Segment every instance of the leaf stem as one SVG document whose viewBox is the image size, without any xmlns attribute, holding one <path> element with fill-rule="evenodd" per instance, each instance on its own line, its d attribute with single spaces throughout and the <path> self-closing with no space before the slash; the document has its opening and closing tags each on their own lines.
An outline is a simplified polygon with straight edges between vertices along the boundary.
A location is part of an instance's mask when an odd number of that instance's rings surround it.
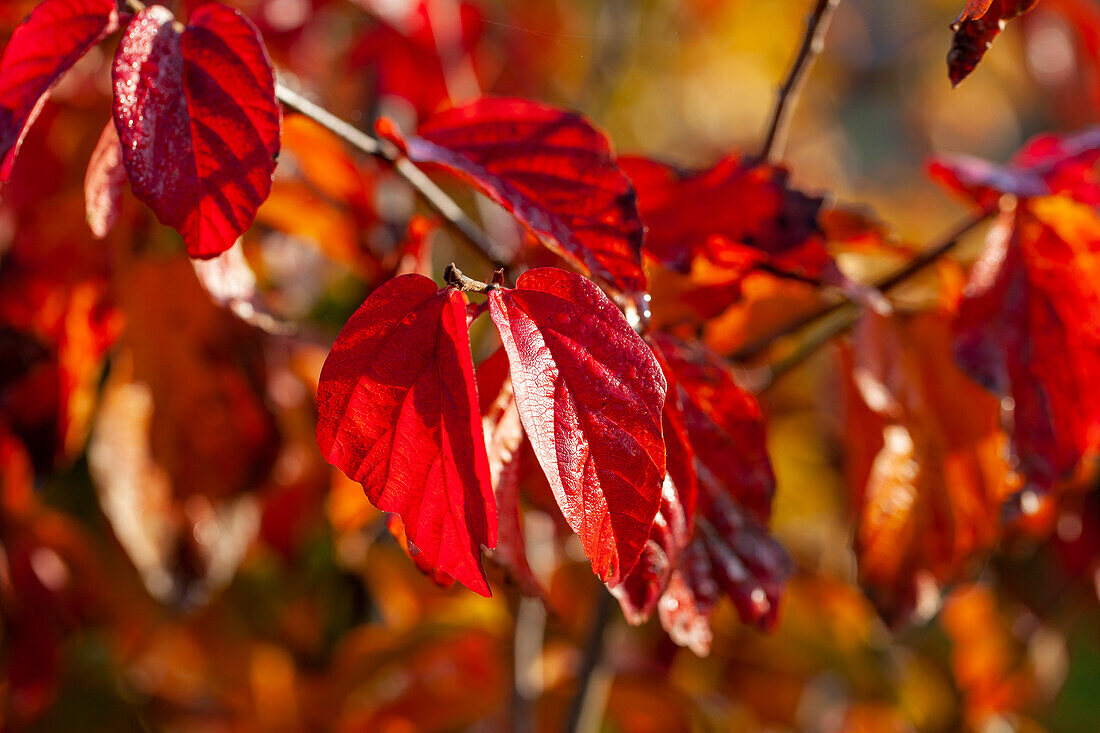
<svg viewBox="0 0 1100 733">
<path fill-rule="evenodd" d="M 396 173 L 412 187 L 428 206 L 445 220 L 449 227 L 473 245 L 497 268 L 506 268 L 511 260 L 510 253 L 492 241 L 488 235 L 464 212 L 462 208 L 411 161 L 401 155 L 396 147 L 367 134 L 291 89 L 280 81 L 276 86 L 276 97 L 287 107 L 313 120 L 362 153 L 375 157 L 392 165 Z"/>
<path fill-rule="evenodd" d="M 572 699 L 564 729 L 565 733 L 577 733 L 582 730 L 596 730 L 599 726 L 599 720 L 605 700 L 598 694 L 602 675 L 597 674 L 601 664 L 605 647 L 606 632 L 612 615 L 613 601 L 611 594 L 601 587 L 585 646 L 578 675 L 578 686 Z"/>
<path fill-rule="evenodd" d="M 775 363 L 763 368 L 758 377 L 759 390 L 765 389 L 777 379 L 803 362 L 834 337 L 848 330 L 864 311 L 861 307 L 848 301 L 841 301 L 825 307 L 820 310 L 741 350 L 734 355 L 735 360 L 750 358 L 784 336 L 794 332 L 819 319 L 835 316 L 815 332 L 810 334 L 793 353 Z M 987 220 L 996 210 L 985 209 L 959 223 L 936 244 L 924 250 L 896 271 L 875 282 L 874 287 L 884 293 L 894 289 L 953 250 L 964 236 Z"/>
<path fill-rule="evenodd" d="M 807 18 L 802 44 L 792 67 L 779 91 L 766 138 L 759 157 L 769 163 L 778 163 L 782 157 L 793 111 L 808 76 L 817 58 L 824 48 L 824 40 L 833 15 L 841 0 L 817 0 L 816 5 Z"/>
</svg>

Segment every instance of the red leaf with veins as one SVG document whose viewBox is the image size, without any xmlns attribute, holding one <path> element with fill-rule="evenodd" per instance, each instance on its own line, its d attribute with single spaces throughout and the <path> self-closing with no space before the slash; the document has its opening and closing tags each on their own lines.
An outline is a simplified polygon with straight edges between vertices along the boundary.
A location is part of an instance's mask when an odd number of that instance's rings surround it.
<svg viewBox="0 0 1100 733">
<path fill-rule="evenodd" d="M 664 163 L 640 157 L 623 156 L 618 161 L 636 187 L 640 214 L 648 229 L 643 250 L 669 269 L 689 273 L 692 260 L 699 256 L 748 271 L 768 265 L 810 278 L 830 279 L 840 275 L 822 243 L 817 217 L 823 199 L 809 197 L 789 187 L 788 174 L 784 169 L 727 156 L 706 170 L 685 171 Z"/>
<path fill-rule="evenodd" d="M 634 567 L 645 545 L 660 504 L 666 461 L 660 420 L 666 393 L 666 383 L 652 352 L 598 287 L 584 277 L 554 268 L 540 268 L 521 274 L 515 289 L 496 288 L 489 293 L 490 314 L 498 329 L 510 361 L 511 377 L 522 422 L 558 504 L 571 528 L 578 534 L 595 573 L 608 584 L 616 584 Z"/>
<path fill-rule="evenodd" d="M 647 342 L 659 364 L 667 384 L 667 393 L 662 418 L 663 432 L 665 440 L 667 472 L 677 490 L 687 521 L 686 533 L 689 538 L 692 532 L 698 490 L 695 461 L 695 453 L 689 438 L 683 403 L 678 382 L 671 366 L 654 339 L 647 337 Z"/>
<path fill-rule="evenodd" d="M 700 485 L 708 481 L 721 487 L 763 521 L 770 516 L 775 479 L 766 448 L 765 420 L 755 397 L 738 385 L 733 375 L 718 356 L 701 345 L 689 345 L 667 334 L 657 334 L 655 339 L 678 381 L 681 392 L 688 435 L 695 453 Z"/>
<path fill-rule="evenodd" d="M 521 99 L 485 98 L 434 116 L 422 125 L 418 135 L 403 139 L 385 119 L 378 131 L 400 146 L 413 162 L 438 165 L 476 188 L 513 213 L 547 248 L 627 295 L 646 291 L 646 278 L 641 265 L 642 226 L 632 186 L 615 161 L 608 138 L 579 115 Z"/>
<path fill-rule="evenodd" d="M 84 188 L 85 192 L 86 212 L 89 227 L 96 238 L 104 239 L 118 221 L 122 188 L 126 181 L 126 175 L 121 144 L 113 123 L 108 122 L 92 154 L 86 173 Z"/>
<path fill-rule="evenodd" d="M 498 502 L 499 522 L 497 546 L 492 554 L 516 582 L 525 595 L 545 599 L 547 594 L 528 563 L 519 500 L 521 446 L 525 438 L 509 374 L 508 356 L 503 349 L 499 349 L 477 367 L 476 374 L 483 418 L 491 481 Z"/>
<path fill-rule="evenodd" d="M 152 208 L 161 222 L 180 231 L 191 257 L 210 258 L 228 249 L 254 221 L 257 209 L 270 193 L 275 162 L 280 146 L 280 111 L 274 95 L 274 76 L 270 61 L 254 26 L 238 12 L 216 4 L 199 6 L 181 33 L 171 12 L 161 6 L 151 6 L 133 18 L 116 54 L 114 66 L 114 119 L 123 145 L 124 161 L 134 195 Z"/>
<path fill-rule="evenodd" d="M 400 514 L 409 540 L 425 563 L 481 594 L 491 595 L 480 561 L 480 547 L 496 545 L 497 522 L 470 351 L 464 296 L 452 287 L 439 292 L 433 280 L 412 274 L 392 279 L 370 295 L 341 331 L 323 368 L 318 388 L 318 443 L 324 456 L 353 479 L 362 483 L 369 499 L 382 510 Z"/>
<path fill-rule="evenodd" d="M 695 539 L 683 550 L 679 567 L 673 572 L 667 589 L 658 603 L 658 612 L 661 625 L 676 644 L 690 648 L 696 655 L 705 656 L 709 653 L 713 636 L 710 625 L 710 618 L 722 592 L 714 577 L 712 564 L 706 547 L 702 540 Z"/>
<path fill-rule="evenodd" d="M 1030 198 L 1055 194 L 1064 195 L 1093 206 L 1100 205 L 1100 178 L 1095 167 L 1100 158 L 1100 127 L 1094 126 L 1066 135 L 1041 135 L 1030 140 L 1005 167 L 969 155 L 943 155 L 933 159 L 929 165 L 930 176 L 940 184 L 985 208 L 995 206 L 1002 194 L 1011 194 L 1019 198 Z"/>
<path fill-rule="evenodd" d="M 1100 449 L 1100 389 L 1096 378 L 1100 370 L 1100 220 L 1092 208 L 1064 198 L 1051 197 L 1022 202 L 1015 212 L 1006 212 L 990 232 L 984 255 L 974 268 L 961 303 L 956 324 L 955 356 L 961 366 L 982 384 L 1004 398 L 1002 405 L 1010 431 L 1012 450 L 1019 469 L 1035 489 L 1048 489 L 1072 472 L 1080 459 Z"/>
<path fill-rule="evenodd" d="M 94 46 L 119 25 L 116 0 L 44 0 L 13 32 L 0 61 L 0 180 L 8 180 L 13 161 L 25 134 L 50 90 L 60 77 Z"/>
<path fill-rule="evenodd" d="M 1019 16 L 1031 9 L 1038 0 L 968 0 L 966 7 L 952 26 L 953 34 L 952 45 L 947 57 L 950 81 L 956 87 L 974 70 L 1003 28 L 1006 22 Z"/>
<path fill-rule="evenodd" d="M 681 552 L 691 538 L 681 496 L 670 478 L 666 476 L 662 491 L 661 504 L 650 531 L 650 535 L 636 565 L 620 584 L 611 586 L 608 590 L 617 598 L 627 621 L 635 625 L 645 624 L 656 608 L 659 600 L 669 583 L 672 573 L 678 565 Z"/>
</svg>

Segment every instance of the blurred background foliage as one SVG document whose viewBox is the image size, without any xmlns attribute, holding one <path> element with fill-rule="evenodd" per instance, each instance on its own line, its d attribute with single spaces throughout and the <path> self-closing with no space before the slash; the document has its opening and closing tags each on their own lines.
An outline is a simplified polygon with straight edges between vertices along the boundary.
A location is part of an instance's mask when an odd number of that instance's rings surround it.
<svg viewBox="0 0 1100 733">
<path fill-rule="evenodd" d="M 300 118 L 287 116 L 275 190 L 239 249 L 261 286 L 234 290 L 237 272 L 192 268 L 173 234 L 130 198 L 111 237 L 95 242 L 84 225 L 83 167 L 108 117 L 109 54 L 95 50 L 60 83 L 29 136 L 0 206 L 0 456 L 4 728 L 39 730 L 439 730 L 558 729 L 564 717 L 598 587 L 576 545 L 538 507 L 541 488 L 530 488 L 527 524 L 533 569 L 548 591 L 545 613 L 495 571 L 493 600 L 433 585 L 404 554 L 396 528 L 366 502 L 360 488 L 323 463 L 313 440 L 315 380 L 335 332 L 372 286 L 396 270 L 435 273 L 452 258 L 478 273 L 486 266 L 429 221 L 411 219 L 417 202 L 391 174 Z M 779 481 L 773 528 L 798 563 L 774 633 L 742 627 L 727 604 L 716 613 L 713 651 L 704 659 L 673 645 L 654 623 L 634 630 L 617 616 L 596 682 L 607 702 L 602 730 L 1073 731 L 1100 730 L 1100 500 L 1081 492 L 995 540 L 998 552 L 966 566 L 958 583 L 918 600 L 917 619 L 889 625 L 858 585 L 852 537 L 869 440 L 850 405 L 845 344 L 823 351 L 765 393 L 770 446 Z M 618 149 L 701 167 L 732 151 L 756 152 L 776 93 L 801 38 L 806 0 L 470 0 L 237 0 L 260 29 L 285 79 L 360 126 L 385 113 L 409 128 L 434 109 L 486 92 L 525 96 L 580 110 L 609 132 Z M 1002 161 L 1037 131 L 1072 130 L 1095 120 L 1100 106 L 1100 8 L 1091 0 L 1048 0 L 1004 33 L 980 69 L 956 91 L 947 82 L 944 59 L 960 0 L 844 0 L 796 114 L 786 157 L 796 186 L 852 204 L 890 223 L 899 251 L 934 239 L 963 213 L 923 173 L 931 154 L 961 151 Z M 797 284 L 747 283 L 748 298 L 706 325 L 709 344 L 727 354 L 819 300 Z M 865 279 L 898 261 L 897 253 L 882 247 L 869 256 L 840 257 L 849 275 Z M 519 240 L 512 226 L 483 202 L 465 198 L 497 238 Z M 35 2 L 12 0 L 0 6 L 0 28 L 6 36 Z M 942 422 L 964 419 L 966 400 L 947 406 Z M 657 280 L 655 300 L 670 299 L 675 285 Z"/>
</svg>

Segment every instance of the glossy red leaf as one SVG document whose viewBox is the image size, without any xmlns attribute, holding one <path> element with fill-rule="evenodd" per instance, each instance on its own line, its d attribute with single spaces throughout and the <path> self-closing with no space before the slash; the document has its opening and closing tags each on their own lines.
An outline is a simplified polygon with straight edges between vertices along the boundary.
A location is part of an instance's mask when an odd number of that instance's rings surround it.
<svg viewBox="0 0 1100 733">
<path fill-rule="evenodd" d="M 126 175 L 121 144 L 114 124 L 109 122 L 104 129 L 89 162 L 85 179 L 85 191 L 86 213 L 89 227 L 96 238 L 105 238 L 119 218 L 122 188 L 126 181 Z"/>
<path fill-rule="evenodd" d="M 419 135 L 402 138 L 390 124 L 380 125 L 379 131 L 399 145 L 413 162 L 437 165 L 474 186 L 513 213 L 547 248 L 628 296 L 646 291 L 646 279 L 641 264 L 642 227 L 631 183 L 617 165 L 607 137 L 579 115 L 521 99 L 485 98 L 435 116 L 420 126 Z"/>
<path fill-rule="evenodd" d="M 696 538 L 683 550 L 679 567 L 672 573 L 668 587 L 658 603 L 658 613 L 661 625 L 676 644 L 690 648 L 696 655 L 705 656 L 709 654 L 713 636 L 710 624 L 711 615 L 720 597 L 721 590 L 714 577 L 713 568 L 707 548 L 702 540 Z"/>
<path fill-rule="evenodd" d="M 490 313 L 509 357 L 511 377 L 522 423 L 569 526 L 578 534 L 595 573 L 607 583 L 616 584 L 634 567 L 645 545 L 660 504 L 665 470 L 665 451 L 660 420 L 667 386 L 652 352 L 598 287 L 584 277 L 554 268 L 540 268 L 521 274 L 515 289 L 496 288 L 489 293 Z"/>
<path fill-rule="evenodd" d="M 524 434 L 509 374 L 509 363 L 505 350 L 500 349 L 480 364 L 476 373 L 482 412 L 491 481 L 498 504 L 499 521 L 497 545 L 492 554 L 519 586 L 524 595 L 545 599 L 548 595 L 528 563 L 519 497 L 521 473 L 521 450 Z"/>
<path fill-rule="evenodd" d="M 149 206 L 163 223 L 180 231 L 191 257 L 210 258 L 226 250 L 254 221 L 257 209 L 270 193 L 276 157 L 280 146 L 280 111 L 274 95 L 274 75 L 267 53 L 253 25 L 240 13 L 217 4 L 207 4 L 196 9 L 182 32 L 170 11 L 160 5 L 147 8 L 130 21 L 114 62 L 114 117 L 123 147 L 125 165 L 134 195 Z"/>
<path fill-rule="evenodd" d="M 688 436 L 695 453 L 700 485 L 707 481 L 721 487 L 762 520 L 770 516 L 775 479 L 766 448 L 765 419 L 756 398 L 737 383 L 733 375 L 719 357 L 701 345 L 690 345 L 666 334 L 658 334 L 655 339 L 677 379 L 681 392 Z"/>
<path fill-rule="evenodd" d="M 687 522 L 686 533 L 689 538 L 692 533 L 698 490 L 694 450 L 689 437 L 682 396 L 676 376 L 671 366 L 654 339 L 647 336 L 647 342 L 651 348 L 665 378 L 667 387 L 666 399 L 662 416 L 662 425 L 666 448 L 666 466 L 668 474 L 676 488 Z"/>
<path fill-rule="evenodd" d="M 933 179 L 983 208 L 995 206 L 1002 194 L 1011 194 L 1019 198 L 1029 198 L 1054 194 L 1068 196 L 1089 205 L 1100 205 L 1100 178 L 1095 167 L 1100 158 L 1100 127 L 1090 127 L 1067 135 L 1041 135 L 1030 140 L 1004 167 L 969 155 L 944 155 L 931 160 L 928 170 Z"/>
<path fill-rule="evenodd" d="M 1014 212 L 1006 212 L 990 232 L 984 254 L 974 268 L 961 303 L 956 324 L 955 356 L 962 367 L 986 387 L 1001 397 L 1005 423 L 1009 426 L 1016 467 L 1036 490 L 1048 489 L 1072 472 L 1080 459 L 1100 449 L 1100 391 L 1096 377 L 1100 372 L 1100 291 L 1097 286 L 1100 269 L 1100 223 L 1093 208 L 1062 198 L 1044 198 L 1025 202 Z"/>
<path fill-rule="evenodd" d="M 953 34 L 952 45 L 947 57 L 950 81 L 956 87 L 974 70 L 1003 28 L 1005 23 L 1030 10 L 1038 0 L 969 0 L 963 12 L 952 26 Z"/>
<path fill-rule="evenodd" d="M 0 180 L 8 180 L 13 161 L 25 134 L 50 90 L 60 77 L 94 46 L 119 25 L 116 0 L 45 0 L 32 11 L 28 18 L 15 29 L 0 61 Z"/>
<path fill-rule="evenodd" d="M 489 589 L 480 561 L 480 547 L 496 545 L 497 513 L 491 486 L 469 344 L 465 298 L 453 288 L 440 291 L 430 279 L 412 274 L 392 279 L 370 295 L 341 331 L 323 368 L 318 389 L 318 443 L 324 456 L 353 479 L 362 483 L 369 499 L 381 509 L 401 515 L 409 541 L 428 565 L 488 597 Z"/>
<path fill-rule="evenodd" d="M 832 258 L 825 252 L 817 220 L 823 199 L 808 196 L 789 187 L 789 174 L 782 168 L 747 161 L 734 156 L 724 158 L 708 169 L 688 172 L 664 163 L 640 157 L 624 156 L 618 161 L 636 187 L 640 214 L 647 228 L 644 251 L 663 265 L 679 272 L 689 272 L 693 258 L 700 257 L 748 270 L 770 265 L 805 277 L 834 279 Z"/>
<path fill-rule="evenodd" d="M 659 599 L 668 586 L 672 573 L 678 566 L 681 552 L 691 538 L 680 492 L 667 475 L 662 488 L 661 504 L 650 531 L 650 535 L 637 563 L 620 584 L 611 586 L 609 590 L 616 597 L 627 621 L 632 624 L 639 625 L 647 621 L 657 607 Z"/>
</svg>

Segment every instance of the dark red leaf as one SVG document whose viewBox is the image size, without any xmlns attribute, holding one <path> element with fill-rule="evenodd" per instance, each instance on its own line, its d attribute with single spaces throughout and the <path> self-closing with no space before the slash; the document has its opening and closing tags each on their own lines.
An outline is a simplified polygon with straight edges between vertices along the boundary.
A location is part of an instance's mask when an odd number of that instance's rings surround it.
<svg viewBox="0 0 1100 733">
<path fill-rule="evenodd" d="M 946 155 L 935 158 L 928 164 L 932 179 L 984 208 L 995 206 L 1002 194 L 1011 194 L 1021 199 L 1055 194 L 1068 196 L 1089 205 L 1100 205 L 1100 178 L 1095 167 L 1100 157 L 1100 127 L 1091 127 L 1068 135 L 1040 135 L 1028 142 L 1005 167 L 968 155 Z"/>
<path fill-rule="evenodd" d="M 482 410 L 491 481 L 498 502 L 499 524 L 497 545 L 492 554 L 516 582 L 525 595 L 545 599 L 548 595 L 528 563 L 519 498 L 521 448 L 524 437 L 523 430 L 508 370 L 509 364 L 506 351 L 499 349 L 478 366 L 476 374 Z"/>
<path fill-rule="evenodd" d="M 692 532 L 698 491 L 695 461 L 695 453 L 689 438 L 681 393 L 677 379 L 670 365 L 654 339 L 647 337 L 647 342 L 650 346 L 666 380 L 667 388 L 666 400 L 662 416 L 662 423 L 666 449 L 666 464 L 668 474 L 676 488 L 687 520 L 686 532 L 689 538 Z"/>
<path fill-rule="evenodd" d="M 642 227 L 631 183 L 616 164 L 608 139 L 581 116 L 521 99 L 485 98 L 438 115 L 421 125 L 418 137 L 402 138 L 390 124 L 380 125 L 379 132 L 400 145 L 413 162 L 435 164 L 464 180 L 509 210 L 551 250 L 627 295 L 645 292 L 647 282 L 641 266 Z"/>
<path fill-rule="evenodd" d="M 700 656 L 705 656 L 709 653 L 713 636 L 710 625 L 710 618 L 722 592 L 714 577 L 713 568 L 706 546 L 701 539 L 695 539 L 683 550 L 679 567 L 673 572 L 667 589 L 659 601 L 658 612 L 661 625 L 676 644 L 687 647 Z"/>
<path fill-rule="evenodd" d="M 458 103 L 478 94 L 480 89 L 476 59 L 472 57 L 483 34 L 485 22 L 480 10 L 471 3 L 437 3 L 424 1 L 406 3 L 357 1 L 382 22 L 362 36 L 350 53 L 350 67 L 356 74 L 369 69 L 375 77 L 375 92 L 381 96 L 395 95 L 407 99 L 421 116 L 428 116 L 442 105 Z"/>
<path fill-rule="evenodd" d="M 216 4 L 199 6 L 181 32 L 172 13 L 162 6 L 150 6 L 131 20 L 114 62 L 115 121 L 123 147 L 125 165 L 135 196 L 150 206 L 162 222 L 180 231 L 191 257 L 210 258 L 228 249 L 255 219 L 256 211 L 269 194 L 280 141 L 280 111 L 274 95 L 274 76 L 269 58 L 253 25 L 241 13 Z"/>
<path fill-rule="evenodd" d="M 595 573 L 607 583 L 616 584 L 634 567 L 646 542 L 661 500 L 661 488 L 665 473 L 665 452 L 660 421 L 667 387 L 659 366 L 645 342 L 634 332 L 622 314 L 594 283 L 580 276 L 554 268 L 540 268 L 522 274 L 515 289 L 495 289 L 489 293 L 490 314 L 498 329 L 510 361 L 512 382 L 523 425 L 568 524 L 578 534 Z"/>
<path fill-rule="evenodd" d="M 953 86 L 958 86 L 975 68 L 1004 27 L 1005 22 L 1015 18 L 1031 9 L 1038 0 L 969 0 L 963 12 L 952 26 L 953 34 L 952 45 L 947 57 L 950 79 Z"/>
<path fill-rule="evenodd" d="M 15 156 L 26 132 L 49 91 L 59 78 L 95 45 L 119 26 L 116 0 L 45 0 L 33 10 L 29 17 L 15 29 L 0 61 L 0 174 L 0 180 L 7 180 Z"/>
<path fill-rule="evenodd" d="M 487 597 L 490 593 L 480 561 L 480 546 L 495 547 L 497 531 L 496 505 L 492 492 L 469 344 L 464 297 L 455 289 L 438 290 L 430 279 L 412 274 L 392 279 L 370 295 L 341 331 L 323 368 L 318 389 L 318 443 L 324 456 L 351 478 L 362 483 L 369 499 L 381 509 L 401 515 L 410 542 L 423 556 L 426 563 Z"/>
<path fill-rule="evenodd" d="M 974 268 L 961 304 L 956 325 L 955 356 L 961 366 L 986 387 L 1002 398 L 1002 408 L 1011 436 L 1016 467 L 1037 490 L 1048 489 L 1071 472 L 1081 458 L 1100 449 L 1100 391 L 1096 377 L 1100 372 L 1100 296 L 1096 273 L 1100 271 L 1100 223 L 1093 208 L 1062 198 L 1044 198 L 1025 202 L 1014 212 L 1006 212 L 990 232 L 984 255 Z"/>
<path fill-rule="evenodd" d="M 640 214 L 647 228 L 644 251 L 663 265 L 680 272 L 689 272 L 693 258 L 700 257 L 750 270 L 767 264 L 805 277 L 820 278 L 833 265 L 831 257 L 825 252 L 816 218 L 823 202 L 789 187 L 787 170 L 730 156 L 723 159 L 707 170 L 684 171 L 667 164 L 639 157 L 623 156 L 619 162 L 636 187 Z"/>
<path fill-rule="evenodd" d="M 638 626 L 648 620 L 656 608 L 660 598 L 668 586 L 672 573 L 679 564 L 681 552 L 691 538 L 680 492 L 667 475 L 662 490 L 661 504 L 650 531 L 650 535 L 637 563 L 620 584 L 611 586 L 609 590 L 617 599 L 627 621 Z"/>
<path fill-rule="evenodd" d="M 678 381 L 682 396 L 688 434 L 695 453 L 700 485 L 707 481 L 722 487 L 759 518 L 765 521 L 770 515 L 775 479 L 766 448 L 765 421 L 756 398 L 738 385 L 734 377 L 719 357 L 700 345 L 688 345 L 666 334 L 658 334 L 655 339 Z"/>
<path fill-rule="evenodd" d="M 123 152 L 118 135 L 113 123 L 109 122 L 104 129 L 89 162 L 85 180 L 85 191 L 86 213 L 89 226 L 94 236 L 98 238 L 105 238 L 118 220 L 122 187 L 126 181 L 126 172 L 123 163 Z"/>
</svg>

